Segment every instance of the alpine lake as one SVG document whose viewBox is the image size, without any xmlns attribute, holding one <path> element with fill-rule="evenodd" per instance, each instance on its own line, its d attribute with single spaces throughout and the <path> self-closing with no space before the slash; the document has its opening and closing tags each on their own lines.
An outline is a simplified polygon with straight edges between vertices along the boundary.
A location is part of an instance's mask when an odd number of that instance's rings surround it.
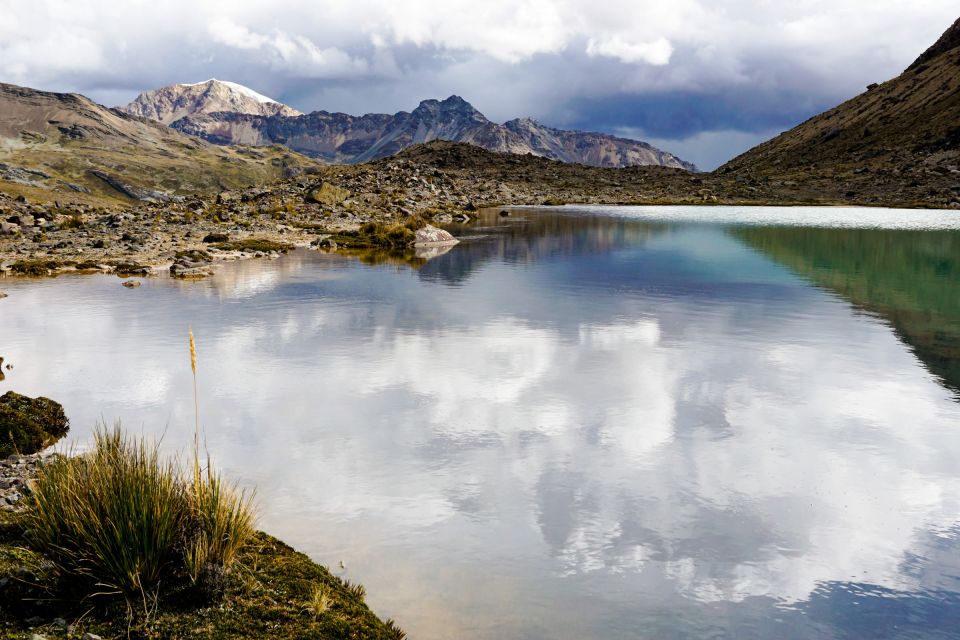
<svg viewBox="0 0 960 640">
<path fill-rule="evenodd" d="M 370 606 L 418 639 L 747 638 L 956 638 L 960 632 L 960 212 L 838 208 L 568 207 L 483 210 L 474 223 L 446 226 L 462 243 L 419 255 L 347 255 L 298 250 L 279 259 L 227 262 L 210 279 L 188 282 L 153 276 L 131 291 L 107 275 L 0 280 L 0 355 L 13 365 L 0 389 L 47 396 L 64 404 L 73 429 L 61 448 L 84 447 L 100 421 L 158 438 L 168 452 L 189 452 L 194 431 L 194 399 L 187 340 L 188 326 L 197 337 L 199 410 L 206 448 L 225 475 L 256 491 L 260 527 L 366 588 Z"/>
</svg>

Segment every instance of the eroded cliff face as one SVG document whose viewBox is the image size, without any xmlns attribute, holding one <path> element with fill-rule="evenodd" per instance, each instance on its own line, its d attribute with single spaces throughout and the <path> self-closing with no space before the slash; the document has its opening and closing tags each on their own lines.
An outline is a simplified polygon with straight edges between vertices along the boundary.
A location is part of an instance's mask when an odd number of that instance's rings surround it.
<svg viewBox="0 0 960 640">
<path fill-rule="evenodd" d="M 438 140 L 465 142 L 493 151 L 518 154 L 530 154 L 566 162 L 605 167 L 652 165 L 695 170 L 693 165 L 646 143 L 603 134 L 553 129 L 530 119 L 519 119 L 500 124 L 491 121 L 462 98 L 453 96 L 442 101 L 426 100 L 411 112 L 357 116 L 319 111 L 300 116 L 278 115 L 259 115 L 233 112 L 197 113 L 183 117 L 171 124 L 174 128 L 218 144 L 283 145 L 293 150 L 334 163 L 356 163 L 387 157 L 416 144 Z"/>
<path fill-rule="evenodd" d="M 190 115 L 224 112 L 265 116 L 283 115 L 288 116 L 298 116 L 300 112 L 239 84 L 213 79 L 204 82 L 192 84 L 178 84 L 143 93 L 121 110 L 132 115 L 148 118 L 168 125 Z"/>
</svg>

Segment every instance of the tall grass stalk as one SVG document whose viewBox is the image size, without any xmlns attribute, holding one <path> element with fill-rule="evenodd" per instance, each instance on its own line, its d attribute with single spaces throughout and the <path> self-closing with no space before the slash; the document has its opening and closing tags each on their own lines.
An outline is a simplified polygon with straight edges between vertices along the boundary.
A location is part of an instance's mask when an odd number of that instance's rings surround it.
<svg viewBox="0 0 960 640">
<path fill-rule="evenodd" d="M 57 563 L 65 573 L 87 577 L 96 585 L 104 585 L 127 598 L 128 603 L 143 600 L 146 611 L 149 597 L 155 600 L 161 580 L 193 583 L 207 599 L 223 594 L 228 575 L 241 550 L 254 534 L 255 515 L 251 495 L 222 480 L 208 458 L 202 469 L 199 456 L 200 430 L 197 389 L 197 361 L 195 339 L 190 329 L 190 350 L 196 412 L 192 478 L 185 478 L 177 461 L 161 459 L 157 444 L 123 435 L 118 423 L 111 430 L 100 424 L 95 433 L 93 451 L 60 459 L 40 470 L 26 521 L 35 546 Z"/>
<path fill-rule="evenodd" d="M 195 341 L 192 327 L 188 327 L 190 357 L 193 383 L 193 387 L 195 406 L 195 423 L 194 446 L 194 486 L 199 485 L 200 481 L 199 448 L 199 435 L 200 431 L 199 422 L 199 408 L 197 386 L 197 358 Z"/>
</svg>

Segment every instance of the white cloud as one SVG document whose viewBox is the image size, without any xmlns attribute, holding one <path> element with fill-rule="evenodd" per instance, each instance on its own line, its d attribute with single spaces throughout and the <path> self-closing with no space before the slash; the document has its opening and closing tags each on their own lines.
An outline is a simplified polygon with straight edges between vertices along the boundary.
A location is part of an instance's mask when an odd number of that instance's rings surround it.
<svg viewBox="0 0 960 640">
<path fill-rule="evenodd" d="M 366 60 L 353 58 L 343 51 L 335 47 L 321 48 L 308 38 L 301 35 L 292 35 L 276 29 L 269 35 L 254 32 L 228 19 L 221 19 L 211 24 L 208 30 L 213 41 L 237 49 L 262 53 L 273 67 L 286 69 L 307 77 L 352 77 L 361 76 L 369 70 L 369 65 Z"/>
<path fill-rule="evenodd" d="M 643 63 L 660 66 L 668 64 L 673 52 L 673 48 L 669 40 L 661 38 L 651 42 L 643 42 L 637 43 L 629 42 L 619 36 L 607 37 L 609 38 L 596 39 L 592 38 L 588 40 L 586 51 L 587 55 L 592 57 L 603 56 L 614 58 L 626 63 Z"/>
<path fill-rule="evenodd" d="M 55 90 L 78 91 L 112 104 L 126 102 L 145 89 L 212 77 L 236 81 L 306 111 L 325 109 L 356 113 L 408 111 L 424 98 L 461 94 L 497 121 L 529 114 L 552 125 L 610 129 L 645 126 L 662 139 L 690 139 L 690 131 L 757 131 L 786 127 L 862 90 L 867 83 L 892 77 L 935 40 L 956 17 L 956 0 L 930 0 L 908 6 L 891 0 L 807 0 L 797 3 L 738 0 L 716 3 L 699 0 L 491 0 L 350 0 L 277 0 L 268 4 L 251 0 L 167 0 L 163 2 L 0 0 L 0 81 Z M 653 128 L 636 121 L 645 110 L 640 104 L 603 119 L 580 103 L 625 100 L 670 93 L 700 95 L 707 102 L 723 94 L 750 106 L 757 116 L 729 122 L 740 104 L 684 116 L 683 105 L 677 108 L 686 129 L 679 135 L 674 121 Z"/>
</svg>

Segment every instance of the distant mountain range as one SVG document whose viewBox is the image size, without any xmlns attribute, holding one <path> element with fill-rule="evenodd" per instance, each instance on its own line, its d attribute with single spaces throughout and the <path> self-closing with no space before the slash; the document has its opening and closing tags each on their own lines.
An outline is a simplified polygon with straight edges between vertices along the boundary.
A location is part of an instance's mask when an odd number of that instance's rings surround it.
<svg viewBox="0 0 960 640">
<path fill-rule="evenodd" d="M 458 95 L 440 101 L 427 99 L 411 112 L 357 116 L 321 111 L 303 114 L 241 85 L 215 79 L 197 84 L 179 84 L 143 93 L 121 110 L 131 114 L 153 119 L 186 133 L 223 145 L 239 144 L 254 146 L 283 145 L 295 151 L 332 163 L 356 163 L 387 157 L 415 144 L 437 140 L 466 142 L 492 151 L 519 154 L 530 154 L 571 163 L 602 167 L 620 167 L 653 165 L 695 170 L 695 166 L 647 143 L 598 133 L 561 130 L 545 126 L 529 118 L 511 120 L 503 124 L 494 123 Z"/>
</svg>

